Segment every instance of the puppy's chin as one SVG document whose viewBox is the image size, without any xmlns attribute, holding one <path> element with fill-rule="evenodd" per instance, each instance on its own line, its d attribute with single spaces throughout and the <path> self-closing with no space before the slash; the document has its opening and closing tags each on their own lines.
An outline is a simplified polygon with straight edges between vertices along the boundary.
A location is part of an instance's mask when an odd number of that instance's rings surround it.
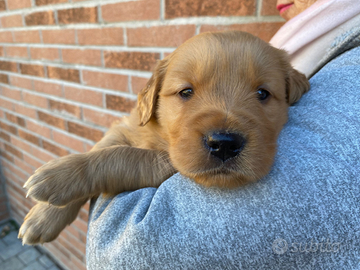
<svg viewBox="0 0 360 270">
<path fill-rule="evenodd" d="M 202 172 L 195 173 L 187 172 L 180 172 L 184 175 L 192 179 L 199 184 L 208 187 L 213 187 L 228 188 L 230 189 L 240 187 L 258 180 L 267 174 L 268 169 L 256 173 L 248 174 L 241 172 L 241 170 L 236 171 L 231 169 L 223 168 L 219 168 L 215 169 Z"/>
</svg>

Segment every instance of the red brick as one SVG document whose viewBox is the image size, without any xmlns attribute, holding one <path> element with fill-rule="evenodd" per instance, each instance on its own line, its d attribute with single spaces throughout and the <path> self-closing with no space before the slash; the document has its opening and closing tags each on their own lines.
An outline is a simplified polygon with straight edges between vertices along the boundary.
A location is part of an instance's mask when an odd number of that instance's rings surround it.
<svg viewBox="0 0 360 270">
<path fill-rule="evenodd" d="M 81 240 L 79 241 L 85 244 L 86 244 L 86 232 L 84 233 L 75 226 L 73 225 L 71 225 L 67 227 L 66 230 L 68 232 L 72 235 L 76 237 L 74 238 Z"/>
<path fill-rule="evenodd" d="M 81 108 L 78 106 L 73 105 L 66 103 L 61 102 L 53 100 L 49 100 L 49 108 L 54 111 L 56 111 L 62 114 L 69 114 L 78 118 L 81 118 Z"/>
<path fill-rule="evenodd" d="M 41 162 L 40 162 L 32 157 L 26 154 L 23 154 L 24 161 L 30 165 L 35 169 L 36 169 L 43 165 L 45 163 Z"/>
<path fill-rule="evenodd" d="M 7 206 L 4 200 L 4 202 L 1 202 L 1 198 L 0 200 L 0 214 L 4 214 L 2 213 L 7 212 Z M 1 195 L 1 190 L 0 193 Z"/>
<path fill-rule="evenodd" d="M 99 141 L 103 136 L 103 132 L 99 130 L 92 128 L 79 124 L 72 122 L 68 122 L 68 131 L 81 137 L 95 141 Z"/>
<path fill-rule="evenodd" d="M 79 49 L 62 49 L 62 58 L 63 62 L 67 63 L 80 64 L 87 65 L 100 66 L 102 65 L 101 60 L 101 51 L 99 50 L 95 50 L 85 49 L 87 50 Z"/>
<path fill-rule="evenodd" d="M 32 151 L 31 149 L 32 155 L 41 160 L 45 162 L 49 162 L 49 161 L 54 159 L 56 156 L 53 154 L 49 154 L 49 153 L 45 151 L 40 148 L 36 147 L 32 147 Z"/>
<path fill-rule="evenodd" d="M 9 32 L 0 32 L 0 42 L 7 43 L 12 43 L 13 41 L 13 37 L 11 31 L 7 31 Z"/>
<path fill-rule="evenodd" d="M 22 187 L 22 185 L 25 183 L 21 180 L 25 177 L 26 177 L 26 174 L 22 173 L 19 169 L 19 167 L 12 164 L 11 163 L 10 170 L 13 172 L 20 177 L 15 177 L 11 179 L 15 181 L 9 181 L 6 183 L 10 185 L 6 187 L 9 188 L 11 188 L 13 192 L 17 194 L 21 199 L 21 201 L 24 201 L 25 199 L 26 192 Z M 17 199 L 19 199 L 18 197 Z"/>
<path fill-rule="evenodd" d="M 22 15 L 13 15 L 9 16 L 3 17 L 1 19 L 1 24 L 3 28 L 15 27 L 19 27 L 23 26 L 22 19 Z"/>
<path fill-rule="evenodd" d="M 134 52 L 115 52 L 107 51 L 104 56 L 105 60 L 105 67 L 114 68 L 127 69 L 138 70 L 151 71 L 160 57 L 158 53 Z"/>
<path fill-rule="evenodd" d="M 25 106 L 21 104 L 15 104 L 14 109 L 14 111 L 18 113 L 35 119 L 37 117 L 36 110 Z"/>
<path fill-rule="evenodd" d="M 11 75 L 10 78 L 10 84 L 17 87 L 28 89 L 32 89 L 32 80 L 27 78 L 20 77 Z"/>
<path fill-rule="evenodd" d="M 21 195 L 13 190 L 11 186 L 9 185 L 7 188 L 9 196 L 10 208 L 13 214 L 16 214 L 21 215 L 20 220 L 22 219 L 23 215 L 27 210 L 24 201 L 25 203 L 24 197 L 25 199 L 25 194 L 23 195 Z M 25 174 L 24 177 L 26 177 Z M 14 176 L 13 179 L 15 178 Z"/>
<path fill-rule="evenodd" d="M 18 131 L 19 137 L 23 138 L 24 139 L 29 142 L 38 146 L 40 146 L 40 138 L 24 131 L 20 129 Z"/>
<path fill-rule="evenodd" d="M 5 213 L 3 212 L 7 212 L 7 206 L 5 201 L 5 199 L 2 203 L 0 198 L 0 200 L 0 214 Z M 1 190 L 0 193 L 1 195 Z"/>
<path fill-rule="evenodd" d="M 126 21 L 130 21 L 153 20 L 158 20 L 160 17 L 160 0 L 145 0 L 147 1 L 141 0 L 143 1 L 130 1 L 119 3 L 103 5 L 102 7 L 102 16 L 103 20 L 107 22 Z"/>
<path fill-rule="evenodd" d="M 87 230 L 87 223 L 86 223 L 80 219 L 78 217 L 73 223 L 73 225 L 80 229 L 81 231 L 86 232 Z"/>
<path fill-rule="evenodd" d="M 22 152 L 18 150 L 12 146 L 11 146 L 7 144 L 5 144 L 5 150 L 16 156 L 21 159 L 23 158 Z"/>
<path fill-rule="evenodd" d="M 274 23 L 255 23 L 236 25 L 217 25 L 219 26 L 211 25 L 202 25 L 201 30 L 199 31 L 204 32 L 213 31 L 211 32 L 217 31 L 236 30 L 248 32 L 268 42 L 277 31 L 284 23 L 282 22 L 276 22 Z"/>
<path fill-rule="evenodd" d="M 99 92 L 95 92 L 95 91 L 77 88 L 74 87 L 64 86 L 64 97 L 67 99 L 76 101 L 84 103 L 102 107 L 103 105 L 103 94 Z"/>
<path fill-rule="evenodd" d="M 0 221 L 4 221 L 5 220 L 10 218 L 8 217 L 10 217 L 8 212 L 4 212 L 0 214 Z"/>
<path fill-rule="evenodd" d="M 48 103 L 46 98 L 36 95 L 24 92 L 23 95 L 23 101 L 30 104 L 37 106 L 37 107 L 46 108 L 48 107 Z"/>
<path fill-rule="evenodd" d="M 129 99 L 124 97 L 112 95 L 106 95 L 106 107 L 109 109 L 124 112 L 130 112 L 133 107 L 135 106 L 136 102 L 135 100 Z"/>
<path fill-rule="evenodd" d="M 86 222 L 88 222 L 89 214 L 88 216 L 88 211 L 86 211 L 82 209 L 79 211 L 79 215 L 80 219 Z"/>
<path fill-rule="evenodd" d="M 75 69 L 66 69 L 55 67 L 48 66 L 47 69 L 48 73 L 48 77 L 51 78 L 56 79 L 63 80 L 80 83 L 80 78 L 79 71 Z"/>
<path fill-rule="evenodd" d="M 10 136 L 6 133 L 2 131 L 0 131 L 0 138 L 1 138 L 6 141 L 9 142 L 10 142 Z"/>
<path fill-rule="evenodd" d="M 9 57 L 15 57 L 24 58 L 28 58 L 28 52 L 27 47 L 14 47 L 10 46 L 6 48 L 6 56 Z"/>
<path fill-rule="evenodd" d="M 35 91 L 52 95 L 59 96 L 59 97 L 62 96 L 62 86 L 59 84 L 34 80 L 34 91 Z"/>
<path fill-rule="evenodd" d="M 38 111 L 38 116 L 39 120 L 44 122 L 48 124 L 65 130 L 66 128 L 66 121 L 63 119 L 56 117 L 53 116 L 49 114 Z"/>
<path fill-rule="evenodd" d="M 55 256 L 58 261 L 64 264 L 67 269 L 74 269 L 74 265 L 71 264 L 70 261 L 70 256 L 68 252 L 63 248 L 59 245 L 58 240 L 56 240 L 50 243 L 46 243 L 46 248 Z M 64 253 L 66 253 L 69 257 L 65 256 Z"/>
<path fill-rule="evenodd" d="M 40 43 L 40 35 L 38 30 L 27 30 L 25 31 L 14 31 L 14 41 L 18 43 Z"/>
<path fill-rule="evenodd" d="M 59 49 L 55 48 L 30 48 L 30 54 L 32 59 L 47 60 L 56 61 L 54 60 L 59 60 Z"/>
<path fill-rule="evenodd" d="M 99 29 L 77 29 L 78 43 L 81 45 L 122 45 L 124 44 L 123 35 L 123 29 L 121 28 L 103 28 Z"/>
<path fill-rule="evenodd" d="M 42 30 L 43 43 L 56 44 L 75 44 L 75 30 L 71 29 L 61 29 L 59 30 Z"/>
<path fill-rule="evenodd" d="M 84 254 L 85 254 L 86 249 L 86 245 L 82 242 L 75 236 L 73 236 L 73 234 L 69 232 L 66 232 L 66 238 L 76 249 L 80 251 Z M 87 211 L 84 211 L 83 208 L 81 212 L 80 210 L 80 213 L 87 213 Z M 83 219 L 86 223 L 88 220 L 88 219 L 85 220 Z M 88 216 L 87 214 L 86 216 Z"/>
<path fill-rule="evenodd" d="M 36 0 L 35 3 L 37 6 L 46 5 L 54 4 L 63 3 L 68 3 L 68 0 Z"/>
<path fill-rule="evenodd" d="M 8 113 L 4 113 L 6 114 L 7 121 L 8 119 L 9 121 L 14 123 L 20 126 L 25 127 L 25 122 L 24 118 Z"/>
<path fill-rule="evenodd" d="M 82 8 L 77 8 L 61 10 L 58 10 L 58 20 L 59 24 L 83 23 L 93 23 L 97 22 L 97 7 L 80 7 Z"/>
<path fill-rule="evenodd" d="M 9 82 L 9 80 L 8 75 L 4 74 L 0 74 L 0 81 L 1 83 L 8 84 Z"/>
<path fill-rule="evenodd" d="M 98 72 L 92 71 L 83 70 L 82 72 L 83 76 L 83 81 L 85 85 L 89 85 L 104 88 L 117 90 L 122 91 L 128 91 L 128 87 L 127 83 L 128 81 L 128 77 L 124 75 L 115 74 Z"/>
<path fill-rule="evenodd" d="M 30 175 L 32 175 L 34 172 L 33 168 L 30 166 L 25 162 L 24 161 L 17 158 L 14 159 L 14 164 L 21 169 L 26 172 Z"/>
<path fill-rule="evenodd" d="M 24 64 L 20 64 L 20 70 L 22 74 L 34 76 L 45 77 L 45 73 L 44 66 L 40 65 Z"/>
<path fill-rule="evenodd" d="M 17 66 L 15 62 L 1 61 L 0 62 L 0 70 L 3 70 L 13 72 L 17 72 Z"/>
<path fill-rule="evenodd" d="M 85 152 L 90 152 L 88 151 L 93 150 L 91 149 L 95 146 L 96 142 L 88 143 L 87 141 L 85 144 Z"/>
<path fill-rule="evenodd" d="M 129 46 L 149 46 L 172 47 L 177 47 L 183 43 L 188 39 L 195 35 L 196 30 L 195 25 L 178 25 L 174 26 L 170 25 L 168 26 L 147 27 L 135 28 L 131 28 L 127 29 L 128 42 L 127 42 Z"/>
<path fill-rule="evenodd" d="M 5 56 L 4 49 L 4 47 L 0 47 L 0 56 Z M 0 1 L 1 1 L 2 0 L 0 0 Z"/>
<path fill-rule="evenodd" d="M 81 209 L 85 211 L 85 212 L 89 212 L 90 206 L 90 201 L 88 200 L 82 207 Z"/>
<path fill-rule="evenodd" d="M 64 156 L 69 154 L 69 151 L 63 148 L 57 146 L 47 141 L 44 141 L 43 139 L 42 144 L 44 149 L 58 156 Z"/>
<path fill-rule="evenodd" d="M 53 134 L 53 140 L 58 143 L 79 152 L 84 152 L 84 145 L 83 141 L 80 140 L 56 131 L 54 129 Z"/>
<path fill-rule="evenodd" d="M 0 99 L 0 103 L 2 108 L 5 108 L 9 110 L 13 110 L 15 104 L 12 102 L 5 100 L 1 98 Z"/>
<path fill-rule="evenodd" d="M 73 269 L 74 267 L 70 262 L 70 253 L 64 248 L 60 245 L 58 240 L 55 241 L 50 244 L 56 249 L 52 252 L 58 255 L 56 256 L 61 259 L 59 260 L 69 269 Z M 48 246 L 49 248 L 49 245 Z"/>
<path fill-rule="evenodd" d="M 82 270 L 86 270 L 87 268 L 86 269 L 86 264 L 84 263 L 85 259 L 85 258 L 81 260 L 76 257 L 72 256 L 71 260 L 75 266 L 76 268 L 77 269 Z"/>
<path fill-rule="evenodd" d="M 0 11 L 2 11 L 6 10 L 6 7 L 5 0 L 0 0 Z"/>
<path fill-rule="evenodd" d="M 0 147 L 0 157 L 2 157 L 9 161 L 13 163 L 14 161 L 14 160 L 13 156 L 8 153 L 5 151 L 3 151 Z"/>
<path fill-rule="evenodd" d="M 165 0 L 165 16 L 167 19 L 179 17 L 207 16 L 240 16 L 255 15 L 255 5 L 256 1 L 252 0 L 241 0 L 243 1 L 235 0 Z"/>
<path fill-rule="evenodd" d="M 14 89 L 2 86 L 0 92 L 1 90 L 1 95 L 8 98 L 21 101 L 21 91 Z"/>
<path fill-rule="evenodd" d="M 8 0 L 7 3 L 7 8 L 10 10 L 16 9 L 20 9 L 24 8 L 31 7 L 31 0 Z"/>
<path fill-rule="evenodd" d="M 25 22 L 27 26 L 40 25 L 51 25 L 55 24 L 55 21 L 53 11 L 44 11 L 42 12 L 36 12 L 29 14 L 25 16 Z"/>
<path fill-rule="evenodd" d="M 265 16 L 278 15 L 279 15 L 279 11 L 276 8 L 276 6 L 277 0 L 265 0 L 267 1 L 262 1 L 261 15 Z"/>
<path fill-rule="evenodd" d="M 83 108 L 84 120 L 98 125 L 106 127 L 110 127 L 113 122 L 120 119 L 120 117 L 118 116 L 114 116 L 114 115 L 103 112 L 85 108 Z"/>
<path fill-rule="evenodd" d="M 42 125 L 37 123 L 37 122 L 29 120 L 26 120 L 27 128 L 29 130 L 42 136 L 50 139 L 51 137 L 51 129 Z"/>
<path fill-rule="evenodd" d="M 71 261 L 73 261 L 73 255 L 81 260 L 83 259 L 83 255 L 70 244 L 68 242 L 65 237 L 66 237 L 66 233 L 64 230 L 57 239 L 60 244 L 68 250 L 71 254 Z"/>
</svg>

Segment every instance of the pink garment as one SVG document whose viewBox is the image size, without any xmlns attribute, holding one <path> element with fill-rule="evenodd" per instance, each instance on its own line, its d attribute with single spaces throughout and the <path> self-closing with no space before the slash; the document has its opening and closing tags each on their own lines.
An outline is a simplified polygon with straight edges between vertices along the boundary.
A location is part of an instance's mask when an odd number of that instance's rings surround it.
<svg viewBox="0 0 360 270">
<path fill-rule="evenodd" d="M 352 18 L 360 13 L 360 1 L 356 0 L 319 0 L 303 12 L 287 22 L 273 37 L 270 42 L 274 47 L 280 48 L 285 50 L 289 53 L 291 57 L 304 47 L 323 35 Z"/>
</svg>

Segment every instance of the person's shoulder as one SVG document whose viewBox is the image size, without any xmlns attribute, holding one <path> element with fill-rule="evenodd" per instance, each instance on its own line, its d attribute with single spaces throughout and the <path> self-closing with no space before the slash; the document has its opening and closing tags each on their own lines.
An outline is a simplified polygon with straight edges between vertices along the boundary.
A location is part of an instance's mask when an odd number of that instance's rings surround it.
<svg viewBox="0 0 360 270">
<path fill-rule="evenodd" d="M 356 25 L 347 31 L 337 36 L 332 43 L 323 57 L 319 62 L 310 76 L 311 77 L 318 73 L 320 71 L 326 66 L 330 66 L 327 64 L 333 64 L 341 65 L 345 64 L 345 66 L 349 66 L 349 59 L 353 61 L 350 65 L 354 65 L 355 66 L 359 65 L 360 53 L 360 26 Z M 345 60 L 347 62 L 342 62 Z"/>
<path fill-rule="evenodd" d="M 360 47 L 356 47 L 351 49 L 344 52 L 331 60 L 318 71 L 311 77 L 310 81 L 314 86 L 314 83 L 320 80 L 321 81 L 326 84 L 331 83 L 337 82 L 341 84 L 347 81 L 354 81 L 358 86 L 360 83 L 359 77 L 360 73 Z"/>
</svg>

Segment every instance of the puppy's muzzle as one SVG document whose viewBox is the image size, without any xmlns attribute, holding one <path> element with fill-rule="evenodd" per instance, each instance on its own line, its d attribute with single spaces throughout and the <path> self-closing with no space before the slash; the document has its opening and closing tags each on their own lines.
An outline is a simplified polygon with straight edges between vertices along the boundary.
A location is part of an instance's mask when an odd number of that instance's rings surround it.
<svg viewBox="0 0 360 270">
<path fill-rule="evenodd" d="M 209 151 L 211 155 L 222 160 L 223 162 L 238 155 L 243 149 L 246 142 L 244 137 L 237 133 L 231 133 L 225 132 L 219 131 L 221 132 L 214 132 L 209 134 L 204 137 L 205 146 Z"/>
</svg>

